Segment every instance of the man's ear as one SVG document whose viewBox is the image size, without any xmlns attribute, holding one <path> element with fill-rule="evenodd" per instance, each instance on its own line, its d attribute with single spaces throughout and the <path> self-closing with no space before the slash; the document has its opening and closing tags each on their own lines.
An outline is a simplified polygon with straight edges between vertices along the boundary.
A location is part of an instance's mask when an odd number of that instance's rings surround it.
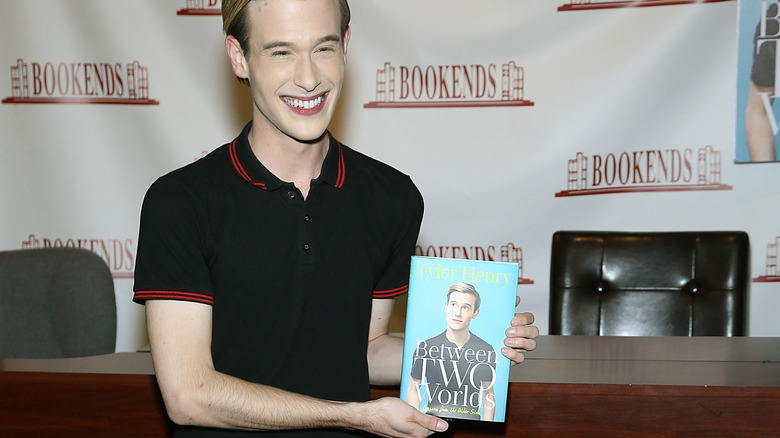
<svg viewBox="0 0 780 438">
<path fill-rule="evenodd" d="M 479 309 L 477 309 L 473 312 L 472 317 L 472 319 L 475 319 L 479 313 Z"/>
<path fill-rule="evenodd" d="M 236 38 L 230 35 L 225 38 L 225 47 L 233 70 L 237 77 L 243 79 L 248 79 L 248 73 L 247 62 L 240 44 Z"/>
<path fill-rule="evenodd" d="M 343 36 L 343 52 L 346 57 L 349 42 L 351 35 L 351 28 L 349 27 L 348 26 Z"/>
</svg>

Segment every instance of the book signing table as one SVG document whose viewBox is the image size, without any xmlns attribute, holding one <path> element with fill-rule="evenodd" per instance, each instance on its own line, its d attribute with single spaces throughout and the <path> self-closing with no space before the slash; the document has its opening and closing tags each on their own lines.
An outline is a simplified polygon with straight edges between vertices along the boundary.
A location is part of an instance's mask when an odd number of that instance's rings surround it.
<svg viewBox="0 0 780 438">
<path fill-rule="evenodd" d="M 506 423 L 453 421 L 448 432 L 439 436 L 468 437 L 496 436 L 581 437 L 780 437 L 780 338 L 744 337 L 628 337 L 540 336 L 537 350 L 529 353 L 524 364 L 513 367 L 510 376 Z M 168 437 L 171 430 L 153 373 L 149 352 L 138 352 L 69 359 L 0 359 L 0 437 Z M 372 388 L 372 398 L 398 395 L 398 388 Z"/>
</svg>

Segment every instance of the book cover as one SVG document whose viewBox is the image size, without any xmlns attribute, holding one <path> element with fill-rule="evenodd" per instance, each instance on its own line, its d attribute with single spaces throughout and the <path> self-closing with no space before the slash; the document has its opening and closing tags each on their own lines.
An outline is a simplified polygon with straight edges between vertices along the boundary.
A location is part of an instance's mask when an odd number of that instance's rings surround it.
<svg viewBox="0 0 780 438">
<path fill-rule="evenodd" d="M 501 422 L 505 420 L 510 361 L 501 354 L 505 333 L 515 312 L 519 268 L 518 264 L 487 261 L 413 256 L 411 262 L 400 397 L 422 412 L 445 418 Z"/>
<path fill-rule="evenodd" d="M 777 94 L 775 83 L 780 72 L 776 67 L 779 61 L 777 46 L 780 39 L 780 13 L 777 1 L 757 0 L 737 0 L 737 60 L 735 144 L 734 162 L 738 163 L 778 161 L 776 146 L 780 112 L 774 100 Z"/>
</svg>

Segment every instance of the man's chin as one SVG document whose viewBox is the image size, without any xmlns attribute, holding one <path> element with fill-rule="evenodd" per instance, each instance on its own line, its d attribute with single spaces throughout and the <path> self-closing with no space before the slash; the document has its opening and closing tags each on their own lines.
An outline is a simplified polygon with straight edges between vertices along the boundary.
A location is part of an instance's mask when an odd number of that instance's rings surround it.
<svg viewBox="0 0 780 438">
<path fill-rule="evenodd" d="M 315 144 L 319 143 L 324 140 L 327 136 L 326 131 L 325 130 L 321 131 L 301 132 L 288 132 L 287 135 L 291 138 L 300 143 L 305 144 Z"/>
</svg>

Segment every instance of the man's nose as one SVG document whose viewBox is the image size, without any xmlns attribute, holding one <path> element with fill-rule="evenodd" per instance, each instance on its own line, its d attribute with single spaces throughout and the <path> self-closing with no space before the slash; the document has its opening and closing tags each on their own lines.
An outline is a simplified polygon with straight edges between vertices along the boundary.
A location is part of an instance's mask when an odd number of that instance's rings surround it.
<svg viewBox="0 0 780 438">
<path fill-rule="evenodd" d="M 320 82 L 320 75 L 319 68 L 316 63 L 312 60 L 310 56 L 301 58 L 296 69 L 296 75 L 294 80 L 295 84 L 302 88 L 308 92 L 314 91 Z"/>
</svg>

